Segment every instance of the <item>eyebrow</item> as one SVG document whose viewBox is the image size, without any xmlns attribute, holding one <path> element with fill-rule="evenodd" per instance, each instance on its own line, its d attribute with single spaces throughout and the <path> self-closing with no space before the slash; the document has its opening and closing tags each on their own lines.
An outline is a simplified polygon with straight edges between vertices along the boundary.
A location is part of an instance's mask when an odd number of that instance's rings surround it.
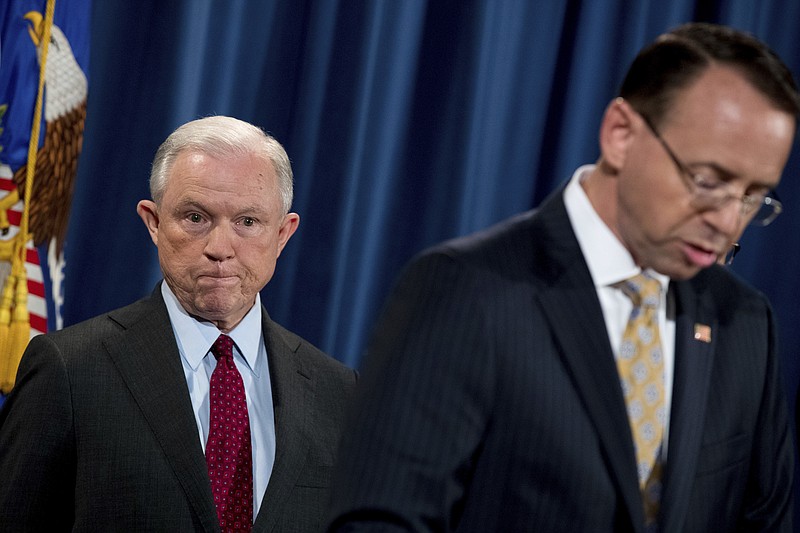
<svg viewBox="0 0 800 533">
<path fill-rule="evenodd" d="M 267 221 L 277 218 L 279 219 L 280 215 L 276 216 L 268 209 L 256 204 L 249 204 L 236 210 L 234 217 L 245 216 L 250 216 L 257 219 Z M 176 202 L 173 212 L 180 213 L 184 211 L 194 209 L 208 214 L 211 210 L 197 200 L 186 198 Z"/>
<path fill-rule="evenodd" d="M 196 209 L 202 211 L 206 211 L 205 207 L 197 201 L 189 199 L 182 199 L 181 201 L 177 202 L 174 207 L 174 211 L 182 211 L 188 209 Z"/>
</svg>

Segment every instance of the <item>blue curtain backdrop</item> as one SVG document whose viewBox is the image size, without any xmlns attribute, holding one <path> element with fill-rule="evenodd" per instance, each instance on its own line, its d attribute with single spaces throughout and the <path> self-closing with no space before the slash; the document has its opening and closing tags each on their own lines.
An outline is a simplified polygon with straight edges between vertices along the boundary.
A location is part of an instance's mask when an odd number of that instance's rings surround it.
<svg viewBox="0 0 800 533">
<path fill-rule="evenodd" d="M 767 41 L 800 77 L 800 3 L 796 0 L 658 1 L 408 0 L 157 1 L 101 0 L 93 5 L 91 63 L 93 67 L 84 144 L 68 237 L 65 318 L 68 325 L 149 294 L 160 275 L 155 250 L 135 212 L 136 201 L 147 196 L 149 164 L 159 143 L 180 123 L 209 114 L 230 114 L 266 128 L 286 146 L 296 173 L 295 211 L 301 213 L 301 227 L 280 259 L 277 274 L 263 294 L 272 317 L 353 367 L 357 365 L 372 323 L 399 269 L 415 253 L 435 242 L 478 229 L 536 205 L 580 165 L 597 160 L 597 131 L 605 105 L 614 95 L 626 67 L 641 46 L 669 27 L 691 20 L 719 22 L 747 30 Z M 800 332 L 800 237 L 800 151 L 797 144 L 778 192 L 787 210 L 771 227 L 749 229 L 733 270 L 767 293 L 777 309 L 787 392 L 793 397 L 798 385 Z"/>
</svg>

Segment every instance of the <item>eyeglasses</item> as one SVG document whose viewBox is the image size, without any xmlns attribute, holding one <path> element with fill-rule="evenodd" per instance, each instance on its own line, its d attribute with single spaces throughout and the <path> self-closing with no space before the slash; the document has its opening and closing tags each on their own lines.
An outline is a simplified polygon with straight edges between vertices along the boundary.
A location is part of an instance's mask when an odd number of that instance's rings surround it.
<svg viewBox="0 0 800 533">
<path fill-rule="evenodd" d="M 738 243 L 733 243 L 727 252 L 724 258 L 723 263 L 725 265 L 730 265 L 733 263 L 734 259 L 741 249 L 741 245 Z"/>
<path fill-rule="evenodd" d="M 741 202 L 741 216 L 748 216 L 755 212 L 749 223 L 758 226 L 768 226 L 783 210 L 783 206 L 774 193 L 760 194 L 738 196 L 729 192 L 729 188 L 725 182 L 694 172 L 681 162 L 647 117 L 637 112 L 642 118 L 654 136 L 659 142 L 678 169 L 693 196 L 693 205 L 699 209 L 719 209 L 731 200 L 737 200 Z"/>
</svg>

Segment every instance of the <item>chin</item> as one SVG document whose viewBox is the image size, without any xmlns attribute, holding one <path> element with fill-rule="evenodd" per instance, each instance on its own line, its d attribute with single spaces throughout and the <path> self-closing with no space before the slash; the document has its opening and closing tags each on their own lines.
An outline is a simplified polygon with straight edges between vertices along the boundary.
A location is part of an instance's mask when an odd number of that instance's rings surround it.
<svg viewBox="0 0 800 533">
<path fill-rule="evenodd" d="M 212 302 L 206 300 L 196 302 L 195 308 L 197 312 L 197 314 L 207 320 L 216 321 L 223 320 L 232 314 L 234 306 L 229 302 L 212 301 Z"/>
<path fill-rule="evenodd" d="M 652 258 L 649 261 L 644 258 L 638 263 L 643 270 L 648 268 L 660 274 L 679 281 L 689 279 L 695 275 L 699 271 L 694 266 L 684 261 L 674 258 L 670 258 L 665 255 L 658 257 Z"/>
<path fill-rule="evenodd" d="M 667 268 L 662 269 L 655 268 L 656 271 L 668 276 L 671 280 L 682 281 L 688 280 L 696 276 L 703 268 L 693 265 L 681 265 L 677 267 Z"/>
</svg>

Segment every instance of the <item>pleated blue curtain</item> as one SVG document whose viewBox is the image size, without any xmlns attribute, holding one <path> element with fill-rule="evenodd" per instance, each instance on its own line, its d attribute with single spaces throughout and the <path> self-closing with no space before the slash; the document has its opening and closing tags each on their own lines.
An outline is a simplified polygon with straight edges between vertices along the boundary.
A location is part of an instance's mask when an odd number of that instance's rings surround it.
<svg viewBox="0 0 800 533">
<path fill-rule="evenodd" d="M 130 302 L 150 292 L 160 276 L 155 250 L 135 212 L 135 203 L 146 196 L 150 161 L 159 143 L 180 123 L 209 114 L 230 114 L 264 127 L 286 145 L 296 175 L 294 210 L 301 214 L 301 225 L 279 261 L 276 275 L 262 296 L 274 318 L 348 364 L 357 366 L 374 319 L 401 266 L 414 254 L 437 241 L 476 230 L 512 214 L 532 208 L 582 164 L 597 160 L 597 130 L 605 107 L 638 49 L 664 30 L 691 19 L 721 22 L 754 32 L 776 49 L 800 77 L 800 44 L 797 37 L 800 3 L 792 0 L 664 1 L 395 0 L 155 1 L 102 0 L 94 3 L 89 110 L 68 241 L 64 314 L 67 325 Z M 798 295 L 800 177 L 796 149 L 779 190 L 787 210 L 770 228 L 749 230 L 734 269 L 772 297 L 778 315 L 788 391 L 794 395 L 798 372 Z"/>
</svg>

